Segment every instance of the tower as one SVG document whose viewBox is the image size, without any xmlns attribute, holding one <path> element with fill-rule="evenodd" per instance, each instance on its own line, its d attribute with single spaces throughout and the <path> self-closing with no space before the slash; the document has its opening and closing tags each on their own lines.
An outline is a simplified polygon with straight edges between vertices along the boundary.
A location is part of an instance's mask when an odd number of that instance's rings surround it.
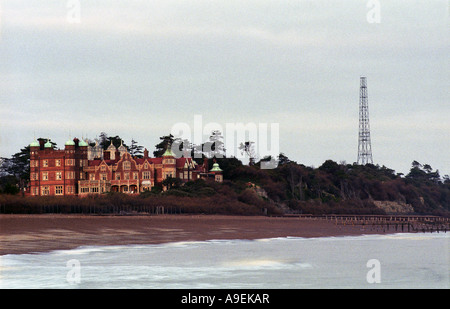
<svg viewBox="0 0 450 309">
<path fill-rule="evenodd" d="M 373 163 L 370 134 L 369 117 L 368 97 L 367 92 L 367 84 L 366 77 L 360 77 L 360 88 L 359 111 L 359 132 L 358 149 L 357 164 L 361 164 L 364 165 L 368 163 Z"/>
</svg>

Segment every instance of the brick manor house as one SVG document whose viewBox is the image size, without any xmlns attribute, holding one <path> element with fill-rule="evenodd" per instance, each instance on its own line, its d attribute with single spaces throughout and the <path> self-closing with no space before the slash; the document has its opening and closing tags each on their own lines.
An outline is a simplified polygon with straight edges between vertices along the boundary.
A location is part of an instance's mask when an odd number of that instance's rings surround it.
<svg viewBox="0 0 450 309">
<path fill-rule="evenodd" d="M 89 194 L 98 194 L 108 192 L 121 192 L 131 194 L 136 194 L 149 190 L 157 184 L 162 184 L 163 180 L 169 177 L 177 178 L 185 182 L 198 179 L 209 179 L 219 182 L 223 182 L 223 174 L 218 164 L 214 163 L 213 168 L 208 171 L 208 163 L 206 158 L 203 164 L 198 164 L 191 158 L 176 158 L 169 147 L 162 157 L 150 158 L 147 148 L 145 149 L 143 158 L 132 157 L 123 144 L 117 148 L 112 144 L 105 150 L 97 144 L 91 147 L 84 141 L 76 138 L 66 142 L 63 150 L 53 148 L 49 140 L 33 141 L 30 145 L 30 180 L 28 193 L 33 196 L 44 195 L 72 195 L 85 196 Z"/>
</svg>

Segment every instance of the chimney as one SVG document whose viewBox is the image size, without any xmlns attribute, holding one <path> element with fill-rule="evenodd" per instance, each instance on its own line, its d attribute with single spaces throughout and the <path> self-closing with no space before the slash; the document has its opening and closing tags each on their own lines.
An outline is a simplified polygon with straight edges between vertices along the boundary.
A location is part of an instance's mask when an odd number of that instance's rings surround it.
<svg viewBox="0 0 450 309">
<path fill-rule="evenodd" d="M 44 145 L 46 141 L 45 140 L 40 138 L 39 140 L 38 138 L 40 150 L 44 150 Z"/>
<path fill-rule="evenodd" d="M 149 153 L 147 149 L 145 147 L 144 152 L 144 158 L 148 158 Z"/>
<path fill-rule="evenodd" d="M 110 152 L 109 151 L 105 151 L 103 154 L 104 161 L 105 160 L 110 160 Z"/>
<path fill-rule="evenodd" d="M 208 171 L 208 166 L 209 168 L 208 163 L 208 158 L 205 157 L 204 160 L 204 164 L 203 162 L 204 168 L 204 172 L 207 173 Z"/>
</svg>

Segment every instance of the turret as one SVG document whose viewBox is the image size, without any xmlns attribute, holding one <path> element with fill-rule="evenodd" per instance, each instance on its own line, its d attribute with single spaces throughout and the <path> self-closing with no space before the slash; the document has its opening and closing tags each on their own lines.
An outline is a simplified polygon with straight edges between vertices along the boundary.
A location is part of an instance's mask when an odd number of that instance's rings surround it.
<svg viewBox="0 0 450 309">
<path fill-rule="evenodd" d="M 222 182 L 223 180 L 223 170 L 222 170 L 217 162 L 216 161 L 213 165 L 212 170 L 211 168 L 210 173 L 213 173 L 216 182 Z"/>
</svg>

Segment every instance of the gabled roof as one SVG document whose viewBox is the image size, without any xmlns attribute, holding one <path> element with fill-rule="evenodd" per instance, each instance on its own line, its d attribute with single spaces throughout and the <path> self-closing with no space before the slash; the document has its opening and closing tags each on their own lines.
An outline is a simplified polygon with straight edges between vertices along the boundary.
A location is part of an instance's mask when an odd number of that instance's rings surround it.
<svg viewBox="0 0 450 309">
<path fill-rule="evenodd" d="M 111 139 L 111 142 L 107 149 L 109 151 L 113 151 L 111 150 L 115 151 L 117 148 L 113 145 L 113 141 Z"/>
<path fill-rule="evenodd" d="M 187 168 L 186 164 L 187 165 L 189 165 L 193 166 L 194 170 L 197 166 L 197 164 L 192 158 L 188 158 L 182 157 L 177 159 L 176 160 L 176 168 Z"/>
<path fill-rule="evenodd" d="M 107 166 L 113 165 L 119 161 L 115 160 L 105 160 L 99 159 L 95 159 L 93 160 L 89 160 L 88 162 L 88 166 L 97 166 L 101 165 L 102 162 L 105 162 Z"/>
<path fill-rule="evenodd" d="M 155 158 L 149 158 L 149 161 L 154 163 L 155 164 L 161 164 L 162 162 L 163 157 L 162 159 L 162 157 L 159 157 Z"/>
</svg>

